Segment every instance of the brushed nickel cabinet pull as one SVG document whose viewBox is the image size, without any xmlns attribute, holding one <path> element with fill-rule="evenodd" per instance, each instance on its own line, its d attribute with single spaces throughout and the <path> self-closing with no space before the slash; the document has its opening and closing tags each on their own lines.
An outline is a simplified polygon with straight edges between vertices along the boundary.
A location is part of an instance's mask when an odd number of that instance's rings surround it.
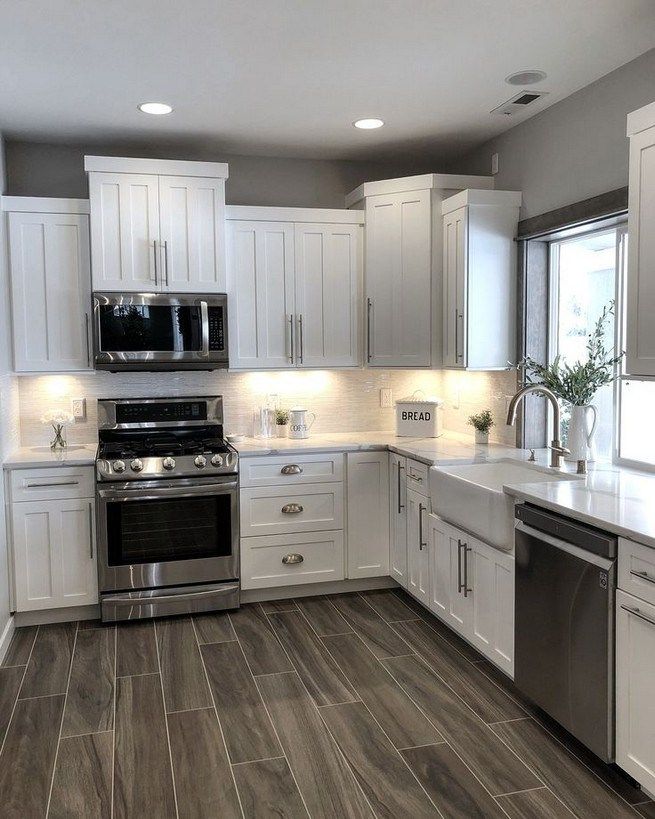
<svg viewBox="0 0 655 819">
<path fill-rule="evenodd" d="M 303 341 L 304 343 L 303 334 L 303 318 L 301 313 L 298 317 L 299 344 L 299 363 L 303 365 Z"/>
<path fill-rule="evenodd" d="M 42 488 L 65 486 L 79 485 L 79 480 L 73 480 L 69 481 L 49 482 L 26 482 L 26 488 L 37 488 L 44 487 Z"/>
<path fill-rule="evenodd" d="M 89 525 L 90 547 L 90 559 L 94 559 L 94 538 L 93 515 L 93 507 L 92 502 L 89 502 L 88 510 L 89 512 Z"/>
<path fill-rule="evenodd" d="M 285 514 L 297 514 L 303 512 L 304 509 L 302 505 L 297 503 L 292 503 L 282 506 L 281 512 Z"/>
<path fill-rule="evenodd" d="M 403 468 L 402 464 L 398 461 L 397 467 L 398 467 L 397 471 L 398 485 L 397 483 L 398 499 L 398 514 L 401 514 L 404 507 L 404 504 L 401 503 L 401 471 Z"/>
<path fill-rule="evenodd" d="M 282 475 L 294 475 L 301 474 L 303 471 L 302 467 L 296 464 L 289 464 L 282 467 L 280 471 Z"/>
<path fill-rule="evenodd" d="M 296 553 L 290 553 L 282 556 L 282 563 L 285 565 L 296 565 L 302 563 L 304 559 L 303 555 Z"/>
<path fill-rule="evenodd" d="M 165 278 L 165 282 L 167 288 L 169 284 L 168 267 L 168 244 L 166 240 L 164 242 L 164 262 L 165 268 L 164 267 Z"/>
<path fill-rule="evenodd" d="M 421 503 L 420 502 L 418 507 L 419 513 L 419 549 L 422 550 L 427 544 L 423 542 L 423 512 L 428 508 Z"/>
<path fill-rule="evenodd" d="M 643 620 L 651 625 L 655 626 L 655 620 L 652 619 L 644 614 L 641 610 L 637 608 L 632 608 L 621 604 L 621 608 L 625 611 Z"/>
<path fill-rule="evenodd" d="M 293 314 L 288 315 L 286 320 L 289 325 L 289 352 L 287 358 L 290 364 L 294 364 L 294 323 Z"/>
<path fill-rule="evenodd" d="M 472 589 L 468 587 L 468 553 L 472 550 L 465 542 L 463 551 L 464 559 L 464 576 L 463 585 L 464 597 L 468 597 L 468 593 L 472 592 Z"/>
<path fill-rule="evenodd" d="M 372 300 L 369 298 L 367 298 L 367 362 L 370 362 L 372 358 L 371 341 L 371 320 Z"/>
<path fill-rule="evenodd" d="M 655 577 L 651 576 L 645 571 L 638 571 L 630 570 L 630 574 L 640 579 L 645 580 L 650 583 L 655 584 Z"/>
<path fill-rule="evenodd" d="M 158 284 L 158 274 L 157 253 L 157 240 L 153 240 L 154 260 L 154 281 L 156 287 Z"/>
<path fill-rule="evenodd" d="M 462 592 L 463 585 L 462 583 L 461 560 L 461 554 L 462 548 L 466 546 L 459 538 L 457 542 L 458 548 L 458 594 Z"/>
</svg>

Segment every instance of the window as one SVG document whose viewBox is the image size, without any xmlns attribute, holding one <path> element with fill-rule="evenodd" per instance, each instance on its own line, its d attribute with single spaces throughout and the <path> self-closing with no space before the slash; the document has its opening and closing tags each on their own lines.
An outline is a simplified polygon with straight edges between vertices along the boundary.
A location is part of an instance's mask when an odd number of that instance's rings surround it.
<svg viewBox="0 0 655 819">
<path fill-rule="evenodd" d="M 605 306 L 613 299 L 616 303 L 615 315 L 607 322 L 605 330 L 605 346 L 607 350 L 623 349 L 621 310 L 625 251 L 625 228 L 621 226 L 591 232 L 560 241 L 552 242 L 550 248 L 550 306 L 549 355 L 551 362 L 558 353 L 566 363 L 572 364 L 586 358 L 587 337 L 594 327 Z M 613 460 L 618 448 L 616 444 L 618 389 L 613 385 L 607 385 L 598 390 L 593 401 L 597 411 L 597 423 L 595 435 L 594 457 L 599 460 Z M 562 441 L 566 445 L 570 413 L 564 406 L 562 416 Z"/>
</svg>

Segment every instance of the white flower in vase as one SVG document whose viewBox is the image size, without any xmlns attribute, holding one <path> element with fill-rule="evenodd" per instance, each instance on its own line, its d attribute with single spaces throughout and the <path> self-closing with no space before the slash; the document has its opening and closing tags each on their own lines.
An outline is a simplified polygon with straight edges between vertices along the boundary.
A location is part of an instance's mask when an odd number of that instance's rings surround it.
<svg viewBox="0 0 655 819">
<path fill-rule="evenodd" d="M 74 423 L 74 416 L 69 412 L 58 410 L 49 410 L 41 416 L 41 423 L 52 426 L 54 433 L 54 438 L 50 444 L 52 450 L 64 449 L 67 445 L 65 437 L 65 425 Z"/>
</svg>

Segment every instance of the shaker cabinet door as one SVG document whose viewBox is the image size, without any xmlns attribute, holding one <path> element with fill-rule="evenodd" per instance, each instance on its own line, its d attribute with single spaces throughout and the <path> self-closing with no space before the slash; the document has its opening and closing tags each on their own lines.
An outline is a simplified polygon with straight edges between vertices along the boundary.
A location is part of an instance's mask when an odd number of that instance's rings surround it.
<svg viewBox="0 0 655 819">
<path fill-rule="evenodd" d="M 389 488 L 390 542 L 390 574 L 402 587 L 407 588 L 407 488 L 405 474 L 406 458 L 390 452 Z"/>
<path fill-rule="evenodd" d="M 162 290 L 173 292 L 212 293 L 222 293 L 226 291 L 224 221 L 224 191 L 225 183 L 223 179 L 179 176 L 169 177 L 161 176 L 159 180 L 160 226 L 161 241 L 160 250 L 162 273 Z"/>
<path fill-rule="evenodd" d="M 296 347 L 299 366 L 312 368 L 356 366 L 359 362 L 359 295 L 360 289 L 362 228 L 356 225 L 336 224 L 295 224 L 295 310 L 298 334 Z"/>
<path fill-rule="evenodd" d="M 347 469 L 347 530 L 348 578 L 383 576 L 389 575 L 389 487 L 388 452 L 370 452 L 348 453 L 346 457 Z"/>
<path fill-rule="evenodd" d="M 91 308 L 89 242 L 89 218 L 84 214 L 10 212 L 9 220 L 10 268 L 13 329 L 14 363 L 16 372 L 47 372 L 84 370 L 90 368 L 90 312 Z"/>
<path fill-rule="evenodd" d="M 427 498 L 411 489 L 406 489 L 407 507 L 407 590 L 415 597 L 427 606 L 429 605 L 429 584 L 428 511 L 429 502 Z"/>
<path fill-rule="evenodd" d="M 443 332 L 443 366 L 465 368 L 467 362 L 466 339 L 467 310 L 466 305 L 467 275 L 468 207 L 463 207 L 444 215 L 443 220 L 443 279 L 444 283 Z"/>
</svg>

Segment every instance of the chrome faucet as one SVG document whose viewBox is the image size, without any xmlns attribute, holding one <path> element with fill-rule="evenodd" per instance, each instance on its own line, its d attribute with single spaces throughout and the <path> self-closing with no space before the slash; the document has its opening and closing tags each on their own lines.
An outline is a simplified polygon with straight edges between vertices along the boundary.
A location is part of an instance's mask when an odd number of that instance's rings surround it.
<svg viewBox="0 0 655 819">
<path fill-rule="evenodd" d="M 512 398 L 508 408 L 507 425 L 514 425 L 519 404 L 525 396 L 536 393 L 544 395 L 549 401 L 552 407 L 553 413 L 553 437 L 550 446 L 551 451 L 550 466 L 554 468 L 560 468 L 562 464 L 562 456 L 570 453 L 569 450 L 561 445 L 560 435 L 561 412 L 558 400 L 554 393 L 548 388 L 544 386 L 535 384 L 530 384 L 520 389 Z"/>
</svg>

